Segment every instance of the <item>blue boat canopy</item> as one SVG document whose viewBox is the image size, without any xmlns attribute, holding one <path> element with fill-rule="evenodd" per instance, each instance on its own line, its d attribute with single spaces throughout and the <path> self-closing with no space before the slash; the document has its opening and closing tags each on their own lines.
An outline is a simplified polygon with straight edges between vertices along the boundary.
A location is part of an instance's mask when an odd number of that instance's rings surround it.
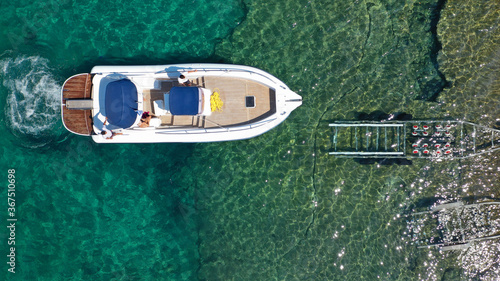
<svg viewBox="0 0 500 281">
<path fill-rule="evenodd" d="M 111 82 L 106 86 L 105 101 L 105 114 L 110 124 L 122 128 L 129 128 L 135 123 L 137 116 L 137 107 L 138 95 L 136 86 L 128 79 L 124 79 L 112 82 Z"/>
<path fill-rule="evenodd" d="M 170 91 L 169 97 L 169 101 L 170 111 L 172 115 L 197 115 L 199 112 L 200 100 L 199 87 L 173 87 Z"/>
</svg>

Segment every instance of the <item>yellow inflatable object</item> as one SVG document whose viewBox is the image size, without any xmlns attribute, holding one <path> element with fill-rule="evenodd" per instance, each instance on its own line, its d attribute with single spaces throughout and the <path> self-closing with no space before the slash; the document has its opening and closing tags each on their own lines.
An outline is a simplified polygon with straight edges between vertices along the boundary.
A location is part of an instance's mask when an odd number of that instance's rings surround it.
<svg viewBox="0 0 500 281">
<path fill-rule="evenodd" d="M 223 101 L 221 100 L 219 92 L 221 91 L 218 89 L 214 89 L 213 93 L 210 98 L 211 110 L 212 112 L 219 111 L 217 112 L 222 112 Z"/>
</svg>

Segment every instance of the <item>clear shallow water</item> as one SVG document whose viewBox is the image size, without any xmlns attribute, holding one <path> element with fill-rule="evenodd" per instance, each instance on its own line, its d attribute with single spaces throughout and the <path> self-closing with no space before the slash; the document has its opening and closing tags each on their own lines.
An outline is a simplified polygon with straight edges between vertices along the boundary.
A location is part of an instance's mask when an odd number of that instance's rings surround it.
<svg viewBox="0 0 500 281">
<path fill-rule="evenodd" d="M 352 120 L 371 112 L 406 112 L 417 118 L 461 118 L 492 127 L 498 120 L 498 4 L 494 1 L 445 3 L 435 32 L 444 49 L 436 56 L 433 30 L 436 2 L 399 1 L 335 3 L 324 1 L 289 1 L 285 3 L 222 1 L 159 3 L 133 1 L 116 8 L 115 3 L 62 1 L 59 5 L 23 2 L 2 5 L 2 53 L 1 122 L 2 171 L 16 167 L 19 181 L 17 191 L 19 227 L 16 231 L 18 258 L 17 274 L 1 273 L 11 280 L 235 280 L 492 280 L 498 279 L 498 241 L 477 244 L 465 254 L 416 249 L 407 233 L 407 213 L 432 199 L 499 197 L 498 180 L 500 165 L 497 154 L 464 161 L 440 162 L 414 161 L 412 166 L 361 165 L 355 161 L 328 157 L 331 133 L 327 125 L 330 120 Z M 283 124 L 260 137 L 243 141 L 211 144 L 101 145 L 65 132 L 59 120 L 57 87 L 71 74 L 89 71 L 94 64 L 155 64 L 193 61 L 238 63 L 259 67 L 277 76 L 304 97 L 304 104 Z M 1 232 L 1 251 L 7 254 L 6 232 Z M 436 67 L 436 62 L 450 87 L 440 91 L 444 82 Z M 438 91 L 437 102 L 424 102 Z"/>
</svg>

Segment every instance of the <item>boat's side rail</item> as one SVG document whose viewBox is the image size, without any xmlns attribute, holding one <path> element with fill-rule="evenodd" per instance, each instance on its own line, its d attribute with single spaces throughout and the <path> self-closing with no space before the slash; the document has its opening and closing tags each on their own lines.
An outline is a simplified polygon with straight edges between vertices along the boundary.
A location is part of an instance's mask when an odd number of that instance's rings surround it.
<svg viewBox="0 0 500 281">
<path fill-rule="evenodd" d="M 153 75 L 158 78 L 167 78 L 176 79 L 181 73 L 193 71 L 195 70 L 199 72 L 198 74 L 191 73 L 192 76 L 203 75 L 218 75 L 231 74 L 240 77 L 250 78 L 255 75 L 256 77 L 252 80 L 260 81 L 266 84 L 276 85 L 285 90 L 290 89 L 282 81 L 270 74 L 262 70 L 252 67 L 239 65 L 221 64 L 180 64 L 178 65 L 161 65 L 139 66 L 96 66 L 92 69 L 92 73 L 104 75 L 118 73 L 123 74 L 129 77 L 149 76 Z"/>
<path fill-rule="evenodd" d="M 221 126 L 213 128 L 200 128 L 196 127 L 180 129 L 164 128 L 166 129 L 156 129 L 155 132 L 157 134 L 189 134 L 214 133 L 229 132 L 233 132 L 249 130 L 257 128 L 273 122 L 278 118 L 273 118 L 250 124 L 241 126 L 227 127 L 223 127 Z"/>
</svg>

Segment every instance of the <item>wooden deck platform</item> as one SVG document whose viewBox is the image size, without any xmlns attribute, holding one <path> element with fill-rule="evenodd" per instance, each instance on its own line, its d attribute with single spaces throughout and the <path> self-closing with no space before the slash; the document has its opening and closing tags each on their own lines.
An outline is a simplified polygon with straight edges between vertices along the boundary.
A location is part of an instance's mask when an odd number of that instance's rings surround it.
<svg viewBox="0 0 500 281">
<path fill-rule="evenodd" d="M 218 91 L 223 104 L 221 112 L 214 112 L 209 116 L 173 116 L 169 114 L 160 116 L 163 126 L 189 126 L 209 128 L 218 127 L 225 127 L 235 125 L 241 125 L 257 121 L 266 117 L 276 112 L 275 95 L 274 90 L 259 83 L 242 79 L 227 77 L 202 77 L 192 80 L 192 85 Z M 144 93 L 144 110 L 154 113 L 153 104 L 154 100 L 163 100 L 164 93 L 168 92 L 172 87 L 177 86 L 177 81 L 169 80 L 165 80 L 161 82 L 161 88 L 157 90 L 151 90 Z M 255 96 L 255 108 L 247 108 L 245 104 L 245 96 Z"/>
<path fill-rule="evenodd" d="M 80 74 L 70 78 L 63 86 L 62 107 L 62 116 L 63 122 L 67 129 L 77 134 L 84 135 L 91 135 L 93 130 L 92 127 L 92 109 L 68 109 L 66 105 L 66 101 L 74 99 L 85 99 L 83 100 L 91 99 L 92 77 L 90 74 Z"/>
</svg>

